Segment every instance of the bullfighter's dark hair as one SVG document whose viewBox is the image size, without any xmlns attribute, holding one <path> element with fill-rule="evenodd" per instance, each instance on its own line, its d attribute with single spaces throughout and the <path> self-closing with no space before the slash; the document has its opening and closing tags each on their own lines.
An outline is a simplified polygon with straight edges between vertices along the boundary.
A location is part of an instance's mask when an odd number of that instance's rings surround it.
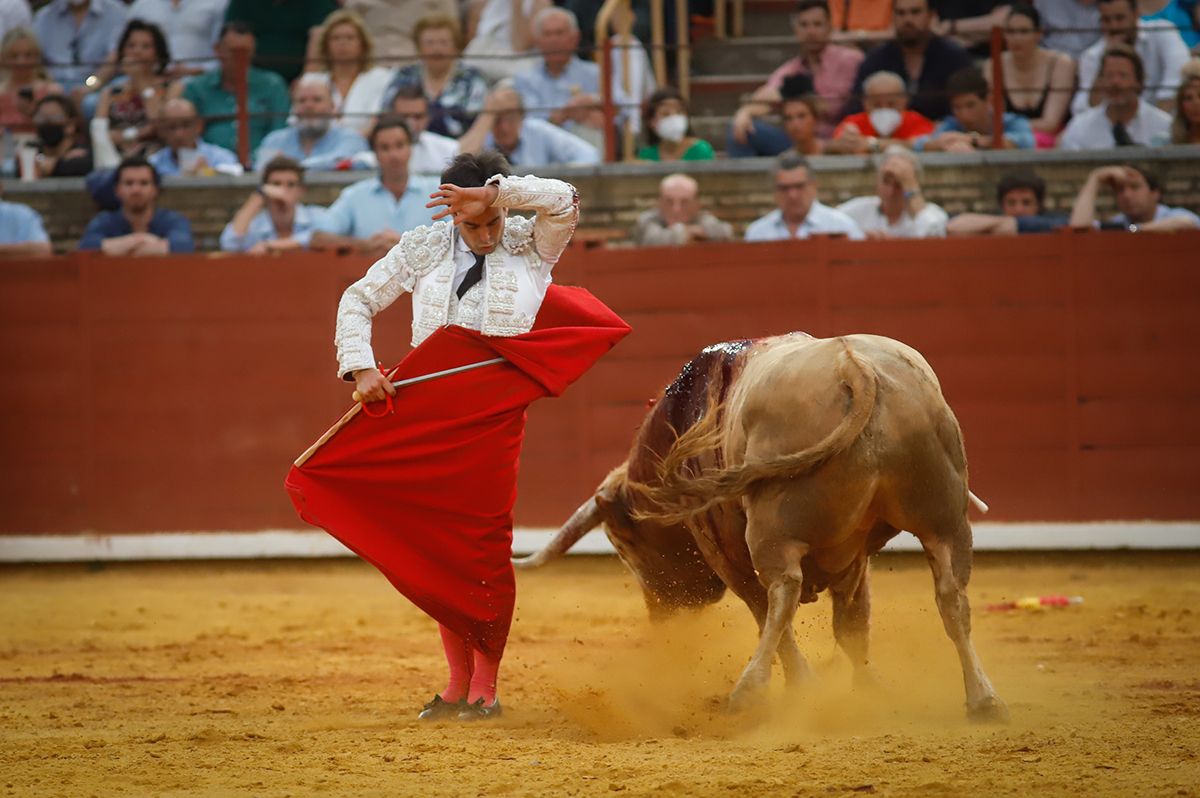
<svg viewBox="0 0 1200 798">
<path fill-rule="evenodd" d="M 479 153 L 462 153 L 456 156 L 449 166 L 442 173 L 440 182 L 466 188 L 483 186 L 493 175 L 507 176 L 511 174 L 511 168 L 505 156 L 495 150 L 484 150 Z"/>
</svg>

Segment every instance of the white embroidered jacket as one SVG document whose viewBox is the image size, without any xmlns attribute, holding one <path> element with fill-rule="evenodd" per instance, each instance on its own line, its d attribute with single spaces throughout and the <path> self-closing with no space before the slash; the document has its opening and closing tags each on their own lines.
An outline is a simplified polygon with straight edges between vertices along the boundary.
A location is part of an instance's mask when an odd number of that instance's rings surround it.
<svg viewBox="0 0 1200 798">
<path fill-rule="evenodd" d="M 413 292 L 413 346 L 417 346 L 439 327 L 452 324 L 476 330 L 490 336 L 511 336 L 530 331 L 551 280 L 551 271 L 572 237 L 578 217 L 578 197 L 573 185 L 551 178 L 494 176 L 487 182 L 499 188 L 494 207 L 535 210 L 535 219 L 508 217 L 500 245 L 486 256 L 483 280 L 472 286 L 460 300 L 452 289 L 456 268 L 453 224 L 446 220 L 406 232 L 392 249 L 344 292 L 338 310 L 335 338 L 341 378 L 350 380 L 354 371 L 377 366 L 370 343 L 373 317 L 405 292 Z"/>
</svg>

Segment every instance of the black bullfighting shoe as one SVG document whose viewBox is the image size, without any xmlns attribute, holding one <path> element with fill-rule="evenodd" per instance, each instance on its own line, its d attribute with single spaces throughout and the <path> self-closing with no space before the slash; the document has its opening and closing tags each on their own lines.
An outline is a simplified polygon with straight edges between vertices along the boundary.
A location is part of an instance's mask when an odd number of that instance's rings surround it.
<svg viewBox="0 0 1200 798">
<path fill-rule="evenodd" d="M 435 694 L 434 698 L 426 704 L 418 715 L 418 721 L 433 721 L 453 719 L 460 716 L 466 710 L 468 706 L 465 700 L 460 700 L 456 702 L 448 702 L 442 699 L 440 695 Z"/>
<path fill-rule="evenodd" d="M 502 713 L 502 708 L 498 698 L 491 705 L 485 705 L 484 698 L 479 698 L 475 702 L 466 705 L 464 709 L 457 716 L 458 720 L 463 721 L 468 721 L 485 720 L 499 717 Z"/>
</svg>

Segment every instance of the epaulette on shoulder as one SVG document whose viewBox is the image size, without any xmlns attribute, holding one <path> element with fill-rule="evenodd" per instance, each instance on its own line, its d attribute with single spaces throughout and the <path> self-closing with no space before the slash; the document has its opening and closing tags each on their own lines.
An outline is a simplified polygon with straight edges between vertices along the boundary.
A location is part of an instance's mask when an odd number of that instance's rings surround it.
<svg viewBox="0 0 1200 798">
<path fill-rule="evenodd" d="M 503 238 L 505 249 L 512 254 L 520 254 L 526 251 L 532 245 L 533 237 L 533 223 L 530 219 L 519 216 L 511 216 L 506 220 Z"/>
<path fill-rule="evenodd" d="M 401 249 L 407 266 L 416 276 L 421 276 L 433 270 L 440 261 L 443 254 L 450 244 L 450 223 L 443 221 L 415 228 L 401 236 Z"/>
</svg>

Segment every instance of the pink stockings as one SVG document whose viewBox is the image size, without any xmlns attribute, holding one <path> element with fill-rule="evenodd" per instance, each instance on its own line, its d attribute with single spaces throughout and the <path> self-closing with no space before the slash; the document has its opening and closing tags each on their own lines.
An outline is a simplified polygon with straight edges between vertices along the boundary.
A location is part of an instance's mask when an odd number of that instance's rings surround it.
<svg viewBox="0 0 1200 798">
<path fill-rule="evenodd" d="M 439 625 L 443 646 L 449 669 L 449 678 L 447 686 L 440 694 L 444 701 L 452 703 L 464 699 L 471 703 L 481 698 L 489 706 L 496 700 L 496 685 L 500 659 L 489 657 L 477 650 L 472 649 L 466 641 L 445 626 Z"/>
</svg>

